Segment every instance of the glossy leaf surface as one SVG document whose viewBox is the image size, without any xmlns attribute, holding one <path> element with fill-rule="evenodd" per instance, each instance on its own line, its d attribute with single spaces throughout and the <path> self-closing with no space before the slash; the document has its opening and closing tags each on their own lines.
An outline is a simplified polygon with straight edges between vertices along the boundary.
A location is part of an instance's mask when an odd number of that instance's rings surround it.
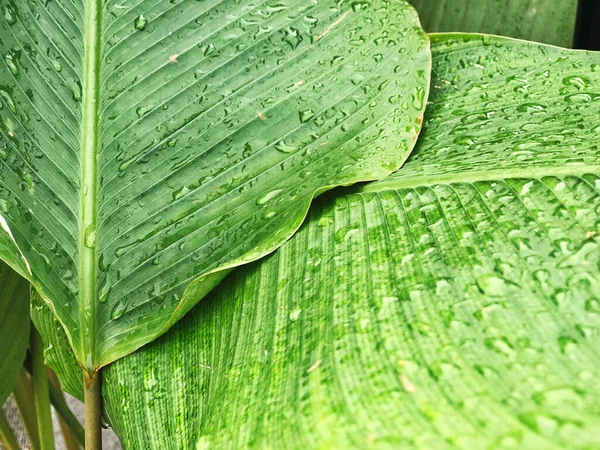
<svg viewBox="0 0 600 450">
<path fill-rule="evenodd" d="M 424 28 L 429 32 L 474 32 L 495 34 L 567 47 L 572 47 L 575 34 L 578 5 L 578 0 L 422 0 L 410 0 L 417 10 Z"/>
<path fill-rule="evenodd" d="M 4 403 L 13 389 L 17 375 L 23 364 L 28 347 L 30 331 L 29 304 L 29 284 L 4 263 L 0 263 L 0 407 Z"/>
<path fill-rule="evenodd" d="M 429 44 L 413 9 L 404 2 L 310 2 L 293 0 L 281 2 L 191 0 L 163 1 L 13 1 L 2 5 L 0 53 L 4 63 L 0 71 L 0 212 L 9 227 L 0 238 L 0 257 L 30 280 L 64 326 L 78 360 L 91 371 L 129 353 L 164 332 L 221 280 L 230 269 L 273 251 L 299 227 L 314 196 L 334 186 L 385 177 L 405 161 L 419 132 L 427 92 L 430 62 Z"/>
<path fill-rule="evenodd" d="M 233 272 L 202 304 L 161 339 L 105 369 L 103 384 L 107 415 L 127 448 L 279 448 L 284 441 L 286 448 L 592 448 L 600 444 L 600 388 L 598 384 L 600 336 L 600 172 L 598 140 L 600 125 L 600 56 L 483 35 L 435 35 L 432 92 L 424 129 L 414 154 L 395 175 L 336 198 L 332 195 L 320 200 L 299 232 L 269 258 Z"/>
</svg>

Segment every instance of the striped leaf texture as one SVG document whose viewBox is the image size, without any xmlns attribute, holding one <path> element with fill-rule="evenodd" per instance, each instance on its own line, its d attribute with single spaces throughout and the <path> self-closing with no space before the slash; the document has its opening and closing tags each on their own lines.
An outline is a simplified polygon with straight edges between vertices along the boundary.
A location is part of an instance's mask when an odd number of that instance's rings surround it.
<svg viewBox="0 0 600 450">
<path fill-rule="evenodd" d="M 29 314 L 29 284 L 6 264 L 0 262 L 0 407 L 4 404 L 14 387 L 18 372 L 22 367 L 27 351 L 29 340 L 30 321 Z"/>
<path fill-rule="evenodd" d="M 471 32 L 488 33 L 541 42 L 566 47 L 572 47 L 575 35 L 579 0 L 409 0 L 417 10 L 424 27 L 429 32 Z"/>
<path fill-rule="evenodd" d="M 271 256 L 233 272 L 211 295 L 162 338 L 104 370 L 103 391 L 107 415 L 127 449 L 352 448 L 593 448 L 600 445 L 600 354 L 600 174 L 598 138 L 600 127 L 600 54 L 559 49 L 490 35 L 433 35 L 433 71 L 430 104 L 418 146 L 404 168 L 385 180 L 319 199 L 300 231 Z"/>
<path fill-rule="evenodd" d="M 272 252 L 298 229 L 314 196 L 334 186 L 385 177 L 405 161 L 420 129 L 429 83 L 430 55 L 428 38 L 420 28 L 416 13 L 405 1 L 308 1 L 144 0 L 9 0 L 2 3 L 0 52 L 3 62 L 0 72 L 0 214 L 3 220 L 0 257 L 30 280 L 65 329 L 77 359 L 90 373 L 161 335 L 235 267 Z"/>
<path fill-rule="evenodd" d="M 66 334 L 60 322 L 52 312 L 44 301 L 36 291 L 32 290 L 30 297 L 31 308 L 30 313 L 31 320 L 36 329 L 42 337 L 44 346 L 43 352 L 45 364 L 54 370 L 60 380 L 61 389 L 69 393 L 82 401 L 84 400 L 84 385 L 80 367 L 71 348 Z"/>
</svg>

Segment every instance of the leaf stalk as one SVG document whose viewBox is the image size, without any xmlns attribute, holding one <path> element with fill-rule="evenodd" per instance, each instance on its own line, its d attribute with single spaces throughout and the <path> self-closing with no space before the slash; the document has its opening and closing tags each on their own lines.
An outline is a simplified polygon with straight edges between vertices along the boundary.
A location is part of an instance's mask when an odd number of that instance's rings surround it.
<svg viewBox="0 0 600 450">
<path fill-rule="evenodd" d="M 85 450 L 102 450 L 101 422 L 102 405 L 101 392 L 101 378 L 100 371 L 95 372 L 91 378 L 86 369 L 83 369 L 84 379 L 84 408 L 85 420 L 84 424 L 85 430 Z"/>
</svg>

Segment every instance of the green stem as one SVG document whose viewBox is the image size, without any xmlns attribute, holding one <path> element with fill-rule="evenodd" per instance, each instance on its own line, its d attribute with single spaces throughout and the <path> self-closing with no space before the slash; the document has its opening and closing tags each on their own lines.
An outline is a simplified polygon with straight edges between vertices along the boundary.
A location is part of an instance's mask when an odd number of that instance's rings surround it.
<svg viewBox="0 0 600 450">
<path fill-rule="evenodd" d="M 14 397 L 30 441 L 32 450 L 38 450 L 40 446 L 36 414 L 36 410 L 34 400 L 34 396 L 31 381 L 25 369 L 21 369 L 18 375 L 16 383 L 13 392 Z"/>
<path fill-rule="evenodd" d="M 101 421 L 101 412 L 102 408 L 101 389 L 101 376 L 100 371 L 95 372 L 91 379 L 87 372 L 84 368 L 84 384 L 85 428 L 85 450 L 102 450 Z"/>
<path fill-rule="evenodd" d="M 3 445 L 6 450 L 19 450 L 19 446 L 16 438 L 13 431 L 8 423 L 3 411 L 0 407 L 0 441 Z"/>
<path fill-rule="evenodd" d="M 34 396 L 37 415 L 37 419 L 40 441 L 40 450 L 54 450 L 54 436 L 51 412 L 50 403 L 47 369 L 44 363 L 43 348 L 43 341 L 36 329 L 32 326 L 31 335 L 32 371 L 33 375 Z"/>
<path fill-rule="evenodd" d="M 50 399 L 51 403 L 59 417 L 59 422 L 67 450 L 77 450 L 85 445 L 84 430 L 81 424 L 69 408 L 66 402 L 63 394 L 60 388 L 60 383 L 54 371 L 48 370 L 48 374 L 50 382 Z"/>
</svg>

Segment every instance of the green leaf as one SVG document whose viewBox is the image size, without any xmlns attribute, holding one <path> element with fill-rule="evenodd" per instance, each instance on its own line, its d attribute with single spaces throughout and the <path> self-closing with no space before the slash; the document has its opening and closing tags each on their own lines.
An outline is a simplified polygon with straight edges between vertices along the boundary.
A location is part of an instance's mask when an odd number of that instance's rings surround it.
<svg viewBox="0 0 600 450">
<path fill-rule="evenodd" d="M 433 78 L 428 117 L 414 155 L 394 176 L 337 198 L 330 195 L 316 203 L 307 222 L 294 237 L 268 258 L 233 272 L 208 298 L 164 337 L 104 370 L 103 392 L 108 416 L 126 448 L 279 448 L 284 441 L 286 448 L 528 448 L 592 448 L 600 445 L 600 356 L 600 173 L 598 139 L 600 127 L 600 55 L 481 35 L 441 35 L 433 37 Z"/>
<path fill-rule="evenodd" d="M 14 387 L 17 375 L 23 364 L 26 355 L 29 339 L 30 322 L 29 315 L 29 284 L 20 276 L 4 263 L 0 262 L 0 406 L 4 404 Z"/>
<path fill-rule="evenodd" d="M 74 355 L 64 330 L 61 324 L 37 292 L 32 290 L 31 295 L 31 318 L 42 339 L 46 346 L 44 350 L 44 356 L 45 364 L 53 370 L 59 377 L 61 388 L 73 396 L 83 401 L 84 397 L 83 386 L 83 378 L 81 375 L 81 369 Z"/>
<path fill-rule="evenodd" d="M 421 22 L 427 32 L 475 32 L 496 34 L 567 47 L 571 47 L 575 34 L 578 0 L 413 0 L 409 0 L 419 13 Z"/>
<path fill-rule="evenodd" d="M 193 0 L 118 2 L 52 0 L 36 3 L 24 0 L 12 0 L 2 6 L 0 53 L 5 63 L 0 71 L 0 212 L 4 225 L 0 243 L 0 257 L 29 279 L 63 325 L 79 363 L 92 371 L 132 351 L 162 334 L 236 266 L 253 261 L 275 249 L 299 228 L 313 197 L 334 186 L 385 177 L 405 161 L 418 134 L 428 88 L 430 60 L 429 44 L 413 9 L 404 2 L 307 2 L 197 1 Z"/>
</svg>

